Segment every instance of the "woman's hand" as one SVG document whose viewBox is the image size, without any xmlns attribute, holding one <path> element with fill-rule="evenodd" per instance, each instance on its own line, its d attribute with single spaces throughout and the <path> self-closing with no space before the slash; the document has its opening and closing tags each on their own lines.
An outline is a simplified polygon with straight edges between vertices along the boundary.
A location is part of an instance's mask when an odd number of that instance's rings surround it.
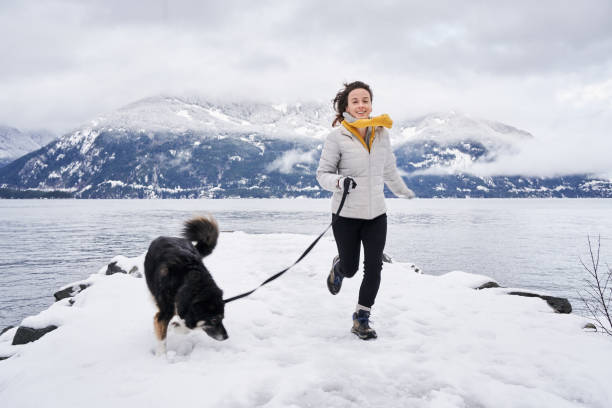
<svg viewBox="0 0 612 408">
<path fill-rule="evenodd" d="M 357 184 L 354 180 L 353 178 L 346 176 L 338 179 L 337 185 L 338 189 L 347 190 L 352 188 L 352 189 L 356 188 Z"/>
<path fill-rule="evenodd" d="M 406 193 L 402 196 L 402 198 L 411 199 L 415 198 L 416 196 L 414 192 L 410 189 L 408 189 Z"/>
</svg>

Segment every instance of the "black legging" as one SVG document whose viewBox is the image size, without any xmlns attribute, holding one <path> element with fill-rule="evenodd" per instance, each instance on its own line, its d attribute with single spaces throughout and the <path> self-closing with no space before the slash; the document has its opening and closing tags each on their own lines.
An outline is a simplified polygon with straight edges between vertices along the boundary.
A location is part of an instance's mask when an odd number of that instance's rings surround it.
<svg viewBox="0 0 612 408">
<path fill-rule="evenodd" d="M 386 240 L 387 220 L 386 213 L 371 220 L 340 217 L 333 225 L 333 232 L 336 242 L 340 259 L 340 271 L 345 277 L 350 278 L 358 271 L 361 245 L 363 242 L 364 252 L 364 274 L 359 293 L 359 305 L 369 307 L 373 306 L 380 284 L 383 252 Z"/>
</svg>

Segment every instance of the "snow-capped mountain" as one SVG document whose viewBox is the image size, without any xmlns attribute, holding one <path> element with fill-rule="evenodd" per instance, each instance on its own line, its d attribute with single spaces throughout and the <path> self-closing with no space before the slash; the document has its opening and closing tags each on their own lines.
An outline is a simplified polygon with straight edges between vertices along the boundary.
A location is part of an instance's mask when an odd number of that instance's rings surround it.
<svg viewBox="0 0 612 408">
<path fill-rule="evenodd" d="M 15 128 L 0 125 L 0 167 L 1 167 L 18 158 L 43 146 L 55 138 L 55 135 L 48 131 L 43 130 L 23 132 Z"/>
<path fill-rule="evenodd" d="M 66 191 L 83 198 L 161 197 L 271 197 L 296 196 L 322 197 L 330 194 L 319 187 L 315 175 L 322 144 L 333 118 L 330 105 L 310 103 L 275 105 L 258 102 L 222 103 L 175 97 L 155 97 L 142 100 L 100 117 L 38 150 L 22 157 L 0 170 L 0 188 Z M 499 156 L 516 152 L 522 142 L 532 137 L 529 133 L 500 123 L 476 119 L 453 112 L 444 114 L 434 114 L 413 120 L 397 120 L 392 135 L 398 166 L 404 174 L 407 183 L 420 197 L 485 197 L 612 196 L 612 182 L 579 175 L 561 178 L 542 178 L 494 176 L 480 177 L 469 174 L 470 165 L 482 161 L 493 161 Z"/>
<path fill-rule="evenodd" d="M 498 122 L 474 118 L 468 115 L 451 111 L 449 112 L 433 113 L 422 117 L 401 122 L 399 132 L 394 139 L 394 143 L 401 144 L 405 142 L 426 141 L 435 141 L 442 144 L 472 140 L 480 142 L 488 149 L 499 147 L 511 147 L 522 141 L 534 138 L 530 133 Z"/>
<path fill-rule="evenodd" d="M 493 162 L 503 156 L 516 155 L 524 144 L 534 138 L 530 133 L 502 123 L 472 117 L 452 111 L 444 113 L 434 113 L 415 119 L 400 122 L 396 133 L 392 133 L 398 165 L 409 177 L 406 182 L 423 197 L 612 197 L 612 180 L 594 179 L 586 175 L 569 175 L 561 177 L 528 177 L 520 175 L 505 176 L 493 175 L 483 176 L 475 175 L 472 170 L 476 164 Z"/>
<path fill-rule="evenodd" d="M 401 122 L 392 138 L 395 146 L 402 146 L 402 150 L 410 150 L 404 153 L 415 159 L 407 163 L 409 170 L 442 169 L 444 174 L 469 171 L 472 164 L 476 161 L 490 162 L 502 155 L 516 154 L 519 150 L 522 143 L 533 138 L 528 132 L 497 122 L 473 118 L 468 115 L 452 112 L 430 114 L 420 118 Z"/>
<path fill-rule="evenodd" d="M 216 197 L 239 196 L 261 197 L 289 195 L 315 195 L 321 192 L 313 177 L 313 170 L 326 128 L 331 121 L 331 110 L 315 104 L 267 105 L 259 103 L 215 104 L 171 97 L 157 97 L 143 100 L 98 118 L 41 149 L 15 161 L 0 172 L 0 183 L 7 188 L 71 191 L 77 197 Z"/>
<path fill-rule="evenodd" d="M 220 133 L 257 133 L 279 138 L 294 138 L 298 136 L 322 140 L 328 132 L 329 125 L 333 119 L 333 113 L 330 107 L 312 103 L 280 104 L 266 104 L 259 102 L 225 103 L 213 103 L 195 98 L 161 97 L 152 97 L 138 101 L 116 111 L 99 117 L 92 121 L 91 128 L 99 132 L 104 131 L 168 132 L 178 134 L 187 132 Z"/>
</svg>

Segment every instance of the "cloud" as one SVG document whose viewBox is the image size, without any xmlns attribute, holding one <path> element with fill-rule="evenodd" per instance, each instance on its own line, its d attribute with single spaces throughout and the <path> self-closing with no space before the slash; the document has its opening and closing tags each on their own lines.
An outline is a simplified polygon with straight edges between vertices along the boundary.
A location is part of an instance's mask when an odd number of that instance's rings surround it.
<svg viewBox="0 0 612 408">
<path fill-rule="evenodd" d="M 603 143 L 593 140 L 579 138 L 574 140 L 558 144 L 536 139 L 525 140 L 515 146 L 513 151 L 501 151 L 494 161 L 479 161 L 460 160 L 443 166 L 434 166 L 424 170 L 414 172 L 409 176 L 428 175 L 445 175 L 467 173 L 482 177 L 497 176 L 513 176 L 520 175 L 534 177 L 555 177 L 567 175 L 582 174 L 612 179 L 612 173 L 607 152 L 612 151 L 612 142 Z M 584 149 L 585 142 L 590 148 Z M 601 155 L 601 150 L 607 153 Z"/>
<path fill-rule="evenodd" d="M 294 166 L 300 164 L 305 165 L 313 163 L 315 160 L 315 151 L 306 151 L 292 150 L 283 153 L 283 155 L 266 166 L 266 171 L 271 172 L 277 171 L 284 174 L 289 174 L 295 172 Z"/>
<path fill-rule="evenodd" d="M 493 163 L 476 163 L 469 172 L 479 175 L 521 175 L 541 177 L 553 177 L 571 174 L 587 174 L 607 178 L 612 176 L 609 160 L 605 154 L 600 153 L 601 149 L 607 152 L 611 151 L 612 143 L 604 143 L 578 137 L 574 140 L 567 141 L 561 144 L 553 144 L 538 140 L 532 140 L 525 143 L 518 154 L 503 156 Z M 585 150 L 584 143 L 590 146 Z"/>
<path fill-rule="evenodd" d="M 547 143 L 571 145 L 576 134 L 595 140 L 598 147 L 604 145 L 612 124 L 609 81 L 612 76 L 612 5 L 608 0 L 577 2 L 568 0 L 463 2 L 460 6 L 453 0 L 364 2 L 344 1 L 240 1 L 206 2 L 187 0 L 130 1 L 108 0 L 4 1 L 0 3 L 0 50 L 0 122 L 23 129 L 48 128 L 61 134 L 95 117 L 142 98 L 160 94 L 197 94 L 210 98 L 287 101 L 329 101 L 344 81 L 361 79 L 374 86 L 374 112 L 388 112 L 396 119 L 419 116 L 428 112 L 454 109 L 525 129 Z"/>
<path fill-rule="evenodd" d="M 588 106 L 595 106 L 596 109 L 600 108 L 605 109 L 612 109 L 612 79 L 608 79 L 599 82 L 575 86 L 559 91 L 558 96 L 560 102 L 570 104 L 577 108 L 584 108 Z"/>
</svg>

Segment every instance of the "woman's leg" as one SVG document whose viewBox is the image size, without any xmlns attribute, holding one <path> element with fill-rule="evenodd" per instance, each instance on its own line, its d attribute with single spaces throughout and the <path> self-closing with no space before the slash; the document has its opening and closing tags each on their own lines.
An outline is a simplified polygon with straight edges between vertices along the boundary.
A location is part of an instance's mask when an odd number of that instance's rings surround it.
<svg viewBox="0 0 612 408">
<path fill-rule="evenodd" d="M 360 288 L 359 297 L 359 305 L 369 308 L 374 304 L 375 300 L 380 284 L 382 265 L 382 256 L 386 241 L 387 225 L 387 220 L 386 213 L 374 219 L 365 221 L 361 230 L 360 239 L 363 243 L 364 249 L 364 277 Z"/>
<path fill-rule="evenodd" d="M 333 233 L 337 245 L 340 261 L 339 265 L 340 269 L 340 273 L 344 276 L 349 278 L 355 275 L 358 269 L 359 263 L 361 245 L 360 230 L 363 220 L 342 217 L 338 217 L 338 219 L 333 225 Z"/>
</svg>

